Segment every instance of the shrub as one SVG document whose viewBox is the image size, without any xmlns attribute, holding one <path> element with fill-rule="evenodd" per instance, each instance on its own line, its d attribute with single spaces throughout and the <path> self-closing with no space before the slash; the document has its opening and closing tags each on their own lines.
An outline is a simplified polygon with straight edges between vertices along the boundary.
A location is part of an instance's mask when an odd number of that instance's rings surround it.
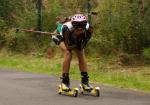
<svg viewBox="0 0 150 105">
<path fill-rule="evenodd" d="M 150 47 L 148 48 L 144 48 L 143 53 L 144 58 L 150 60 Z"/>
</svg>

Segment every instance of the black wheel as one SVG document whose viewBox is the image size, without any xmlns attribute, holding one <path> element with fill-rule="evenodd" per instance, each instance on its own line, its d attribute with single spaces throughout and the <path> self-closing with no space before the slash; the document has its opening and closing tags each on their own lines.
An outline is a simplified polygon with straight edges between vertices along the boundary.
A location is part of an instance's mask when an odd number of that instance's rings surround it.
<svg viewBox="0 0 150 105">
<path fill-rule="evenodd" d="M 59 92 L 57 93 L 61 95 L 61 92 Z"/>
<path fill-rule="evenodd" d="M 78 91 L 76 90 L 74 90 L 75 94 L 74 92 L 74 97 L 77 97 L 78 95 Z"/>
<path fill-rule="evenodd" d="M 61 95 L 62 93 L 60 91 L 61 87 L 59 87 L 58 90 L 59 92 L 57 93 Z"/>
<path fill-rule="evenodd" d="M 100 95 L 100 91 L 98 90 L 96 90 L 96 96 L 99 97 Z"/>
<path fill-rule="evenodd" d="M 81 90 L 83 90 L 81 86 L 80 87 L 80 93 L 83 94 L 85 93 Z"/>
</svg>

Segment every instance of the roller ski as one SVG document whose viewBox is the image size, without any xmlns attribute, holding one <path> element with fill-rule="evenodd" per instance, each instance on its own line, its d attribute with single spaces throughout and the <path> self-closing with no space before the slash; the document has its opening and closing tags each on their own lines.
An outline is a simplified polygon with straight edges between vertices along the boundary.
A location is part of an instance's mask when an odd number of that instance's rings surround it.
<svg viewBox="0 0 150 105">
<path fill-rule="evenodd" d="M 69 73 L 63 73 L 62 78 L 61 77 L 62 81 L 61 84 L 59 86 L 58 93 L 64 95 L 72 96 L 77 97 L 78 95 L 78 93 L 79 89 L 77 88 L 72 88 L 71 90 L 70 85 Z"/>
<path fill-rule="evenodd" d="M 94 87 L 89 84 L 89 77 L 87 73 L 88 72 L 82 72 L 81 75 L 82 77 L 80 78 L 82 78 L 80 86 L 80 90 L 81 94 L 93 95 L 94 96 L 99 97 L 100 95 L 100 88 L 98 87 Z"/>
<path fill-rule="evenodd" d="M 58 94 L 62 95 L 60 94 L 70 96 L 77 97 L 79 92 L 78 93 L 79 89 L 78 88 L 74 88 L 72 89 L 64 84 L 65 83 L 61 83 L 59 86 Z"/>
<path fill-rule="evenodd" d="M 100 88 L 98 87 L 93 87 L 88 84 L 80 84 L 80 90 L 81 94 L 91 95 L 94 96 L 99 97 L 100 95 Z"/>
</svg>

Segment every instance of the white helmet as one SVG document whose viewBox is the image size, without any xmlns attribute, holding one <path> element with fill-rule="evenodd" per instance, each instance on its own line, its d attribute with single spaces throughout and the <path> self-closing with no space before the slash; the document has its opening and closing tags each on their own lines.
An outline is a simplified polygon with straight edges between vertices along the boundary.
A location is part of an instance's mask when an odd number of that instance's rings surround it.
<svg viewBox="0 0 150 105">
<path fill-rule="evenodd" d="M 75 14 L 75 15 L 71 17 L 71 22 L 74 28 L 85 28 L 87 24 L 87 17 L 85 15 L 81 14 Z"/>
<path fill-rule="evenodd" d="M 81 14 L 75 14 L 75 15 L 71 17 L 71 21 L 74 22 L 75 21 L 76 22 L 80 22 L 87 21 L 87 17 L 85 15 Z"/>
</svg>

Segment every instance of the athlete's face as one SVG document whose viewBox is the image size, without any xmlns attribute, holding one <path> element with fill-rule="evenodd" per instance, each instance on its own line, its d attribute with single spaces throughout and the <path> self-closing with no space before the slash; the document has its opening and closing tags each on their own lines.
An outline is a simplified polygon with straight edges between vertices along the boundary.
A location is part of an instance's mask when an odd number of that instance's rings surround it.
<svg viewBox="0 0 150 105">
<path fill-rule="evenodd" d="M 76 35 L 80 36 L 83 32 L 84 33 L 85 30 L 82 28 L 76 28 L 74 31 Z"/>
<path fill-rule="evenodd" d="M 86 24 L 86 22 L 72 22 L 72 24 L 74 28 L 74 34 L 78 36 L 80 36 L 84 33 Z"/>
<path fill-rule="evenodd" d="M 82 28 L 79 28 L 75 29 L 76 31 L 81 32 L 85 29 Z"/>
</svg>

